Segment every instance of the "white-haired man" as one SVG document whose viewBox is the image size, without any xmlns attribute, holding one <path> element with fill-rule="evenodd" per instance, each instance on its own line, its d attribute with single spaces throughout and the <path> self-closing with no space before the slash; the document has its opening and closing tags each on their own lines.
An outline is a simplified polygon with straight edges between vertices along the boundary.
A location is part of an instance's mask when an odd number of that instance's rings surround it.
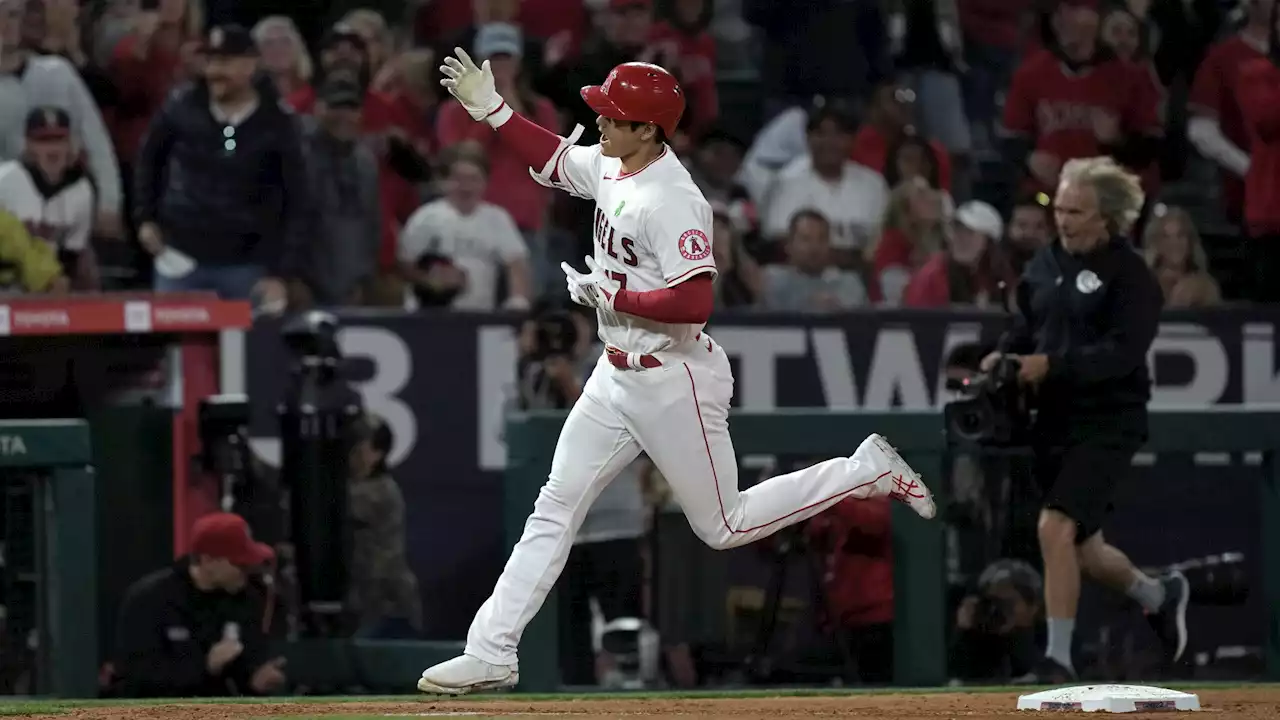
<svg viewBox="0 0 1280 720">
<path fill-rule="evenodd" d="M 1139 179 L 1105 156 L 1068 161 L 1061 174 L 1054 207 L 1059 240 L 1042 249 L 1028 264 L 1018 290 L 1019 323 L 1002 342 L 1002 350 L 1018 357 L 1020 381 L 1038 388 L 1039 411 L 1034 428 L 1038 476 L 1046 492 L 1039 520 L 1038 533 L 1045 570 L 1045 605 L 1048 628 L 1047 654 L 1035 670 L 1036 681 L 1064 683 L 1076 679 L 1070 650 L 1082 574 L 1130 596 L 1143 607 L 1171 662 L 1180 660 L 1186 648 L 1188 584 L 1181 572 L 1154 579 L 1139 571 L 1122 551 L 1107 543 L 1100 528 L 1109 513 L 1114 490 L 1129 472 L 1133 455 L 1146 442 L 1150 380 L 1145 359 L 1156 334 L 1162 301 L 1159 283 L 1127 239 L 1144 201 Z M 996 360 L 995 353 L 982 363 L 988 370 Z"/>
</svg>

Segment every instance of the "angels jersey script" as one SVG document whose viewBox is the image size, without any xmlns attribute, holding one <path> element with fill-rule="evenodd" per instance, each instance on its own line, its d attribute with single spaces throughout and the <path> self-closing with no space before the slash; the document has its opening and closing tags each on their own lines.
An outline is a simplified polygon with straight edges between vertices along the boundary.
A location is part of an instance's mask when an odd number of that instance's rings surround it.
<svg viewBox="0 0 1280 720">
<path fill-rule="evenodd" d="M 600 146 L 572 146 L 560 155 L 556 169 L 559 179 L 580 196 L 593 198 L 596 203 L 593 232 L 594 258 L 625 290 L 646 291 L 674 286 L 701 273 L 717 274 L 712 248 L 712 212 L 710 206 L 674 153 L 665 145 L 661 154 L 647 165 L 631 173 L 623 173 L 620 159 L 602 156 Z M 629 315 L 598 310 L 600 340 L 627 352 L 651 353 L 682 345 L 702 331 L 704 324 L 664 324 Z"/>
</svg>

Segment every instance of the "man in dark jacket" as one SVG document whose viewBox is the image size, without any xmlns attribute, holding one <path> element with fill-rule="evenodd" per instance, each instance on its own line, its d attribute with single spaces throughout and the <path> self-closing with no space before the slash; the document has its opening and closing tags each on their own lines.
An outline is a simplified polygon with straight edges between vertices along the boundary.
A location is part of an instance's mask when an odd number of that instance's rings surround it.
<svg viewBox="0 0 1280 720">
<path fill-rule="evenodd" d="M 301 143 L 296 119 L 265 81 L 258 81 L 256 52 L 250 33 L 238 26 L 213 27 L 206 42 L 208 61 L 205 79 L 175 91 L 151 123 L 138 156 L 135 173 L 137 222 L 141 244 L 155 256 L 157 291 L 215 291 L 223 298 L 246 299 L 257 295 L 264 307 L 281 308 L 285 297 L 284 281 L 296 274 L 297 252 L 309 231 L 309 206 Z"/>
<path fill-rule="evenodd" d="M 1122 551 L 1106 542 L 1101 531 L 1117 487 L 1130 470 L 1133 456 L 1146 441 L 1150 383 L 1146 358 L 1157 332 L 1162 299 L 1157 280 L 1127 238 L 1144 202 L 1140 181 L 1106 156 L 1066 162 L 1054 205 L 1059 240 L 1042 249 L 1027 265 L 1018 293 L 1019 321 L 1002 345 L 1019 360 L 1019 381 L 1037 390 L 1038 410 L 1033 430 L 1039 481 L 1046 491 L 1037 527 L 1044 566 L 1048 646 L 1035 674 L 1037 681 L 1055 685 L 1076 680 L 1070 652 L 1082 574 L 1127 595 L 1143 607 L 1170 661 L 1180 661 L 1187 644 L 1186 610 L 1190 592 L 1185 576 L 1178 572 L 1154 579 L 1137 569 Z M 991 370 L 997 359 L 995 353 L 983 360 L 983 370 Z"/>
<path fill-rule="evenodd" d="M 171 566 L 140 579 L 129 588 L 122 603 L 116 637 L 116 667 L 121 694 L 132 697 L 185 697 L 269 694 L 284 684 L 283 660 L 270 654 L 269 639 L 275 604 L 248 575 L 273 557 L 270 547 L 252 540 L 246 520 L 231 513 L 213 513 L 198 520 L 193 529 L 190 554 L 179 559 Z"/>
<path fill-rule="evenodd" d="M 366 95 L 359 84 L 340 77 L 327 79 L 320 88 L 314 116 L 303 118 L 304 153 L 307 160 L 310 191 L 316 210 L 317 228 L 304 254 L 303 271 L 315 302 L 322 306 L 360 305 L 377 268 L 382 228 L 382 214 L 379 194 L 378 157 L 360 141 L 361 113 Z"/>
</svg>

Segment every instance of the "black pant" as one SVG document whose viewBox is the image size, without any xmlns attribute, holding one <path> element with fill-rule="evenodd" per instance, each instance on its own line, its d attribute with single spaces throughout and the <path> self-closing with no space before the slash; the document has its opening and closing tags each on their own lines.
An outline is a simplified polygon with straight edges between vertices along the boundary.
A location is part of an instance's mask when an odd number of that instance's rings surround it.
<svg viewBox="0 0 1280 720">
<path fill-rule="evenodd" d="M 560 670 L 563 684 L 583 686 L 596 684 L 595 669 L 595 656 L 592 645 L 590 600 L 595 597 L 606 622 L 622 617 L 641 617 L 642 568 L 639 539 L 621 539 L 592 543 L 584 543 L 573 546 L 560 580 L 558 601 Z"/>
<path fill-rule="evenodd" d="M 847 628 L 845 631 L 850 655 L 855 665 L 858 679 L 862 684 L 877 685 L 887 685 L 892 682 L 894 670 L 894 645 L 893 622 Z"/>
<path fill-rule="evenodd" d="M 1259 303 L 1280 303 L 1280 234 L 1265 234 L 1248 237 L 1248 257 L 1253 271 L 1253 276 L 1247 299 Z"/>
<path fill-rule="evenodd" d="M 1115 488 L 1130 472 L 1133 456 L 1141 446 L 1141 441 L 1127 439 L 1110 439 L 1080 442 L 1068 445 L 1043 449 L 1037 455 L 1038 476 L 1045 489 L 1043 507 L 1061 512 L 1076 522 L 1076 543 L 1083 543 L 1098 532 L 1112 509 L 1112 500 Z"/>
<path fill-rule="evenodd" d="M 894 625 L 891 619 L 887 622 L 850 626 L 840 626 L 834 629 L 826 628 L 821 641 L 814 644 L 810 652 L 800 656 L 799 665 L 810 669 L 803 673 L 805 677 L 812 678 L 816 672 L 829 671 L 834 674 L 839 669 L 840 676 L 843 680 L 863 685 L 888 685 L 892 683 L 894 670 Z M 773 677 L 785 683 L 792 677 L 790 673 L 780 673 Z"/>
</svg>

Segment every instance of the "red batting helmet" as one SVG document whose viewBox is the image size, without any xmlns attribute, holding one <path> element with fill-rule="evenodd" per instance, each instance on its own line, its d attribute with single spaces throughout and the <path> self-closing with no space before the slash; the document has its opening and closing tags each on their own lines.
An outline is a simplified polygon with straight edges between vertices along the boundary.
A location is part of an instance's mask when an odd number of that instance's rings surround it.
<svg viewBox="0 0 1280 720">
<path fill-rule="evenodd" d="M 601 116 L 615 120 L 652 123 L 663 129 L 668 138 L 673 137 L 685 107 L 685 96 L 674 76 L 662 67 L 650 63 L 631 62 L 619 65 L 612 70 L 602 85 L 582 87 L 580 94 L 589 106 Z"/>
</svg>

